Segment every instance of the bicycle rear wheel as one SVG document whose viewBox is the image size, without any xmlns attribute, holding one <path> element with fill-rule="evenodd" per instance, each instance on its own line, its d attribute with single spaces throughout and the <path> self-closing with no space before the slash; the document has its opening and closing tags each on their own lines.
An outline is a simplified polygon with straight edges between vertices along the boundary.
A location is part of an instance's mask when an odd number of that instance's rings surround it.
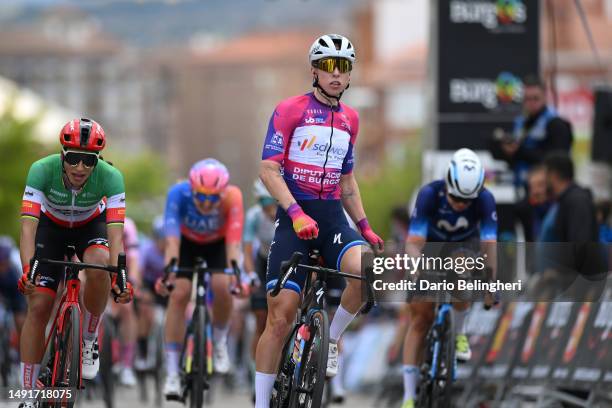
<svg viewBox="0 0 612 408">
<path fill-rule="evenodd" d="M 326 310 L 317 310 L 310 314 L 307 323 L 310 334 L 310 338 L 306 343 L 304 350 L 303 364 L 298 377 L 298 390 L 293 390 L 289 407 L 310 408 L 317 408 L 321 407 L 324 385 L 325 385 L 329 343 L 329 322 Z"/>
<path fill-rule="evenodd" d="M 53 372 L 52 386 L 55 388 L 70 388 L 74 392 L 79 389 L 80 360 L 81 356 L 80 333 L 80 314 L 77 306 L 72 305 L 68 308 L 63 317 L 63 321 L 62 330 L 59 334 L 59 343 L 55 358 L 55 369 Z M 74 407 L 75 402 L 74 399 L 72 401 L 64 400 L 54 403 L 56 407 L 66 407 L 70 408 Z"/>
<path fill-rule="evenodd" d="M 207 318 L 205 306 L 197 306 L 194 318 L 193 334 L 194 338 L 193 357 L 190 376 L 191 381 L 190 404 L 190 408 L 202 408 L 204 401 L 205 379 L 207 374 L 206 357 L 206 351 L 205 346 L 207 338 L 206 333 L 206 323 Z"/>
</svg>

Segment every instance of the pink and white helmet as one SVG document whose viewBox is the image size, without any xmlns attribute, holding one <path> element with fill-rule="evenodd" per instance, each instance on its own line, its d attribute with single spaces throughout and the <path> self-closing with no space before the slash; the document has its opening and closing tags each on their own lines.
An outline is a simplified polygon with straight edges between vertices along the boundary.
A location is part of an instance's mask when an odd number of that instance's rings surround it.
<svg viewBox="0 0 612 408">
<path fill-rule="evenodd" d="M 225 165 L 213 158 L 207 158 L 195 163 L 190 170 L 189 177 L 192 190 L 200 193 L 209 194 L 218 194 L 224 190 L 227 186 L 229 181 L 229 173 Z"/>
</svg>

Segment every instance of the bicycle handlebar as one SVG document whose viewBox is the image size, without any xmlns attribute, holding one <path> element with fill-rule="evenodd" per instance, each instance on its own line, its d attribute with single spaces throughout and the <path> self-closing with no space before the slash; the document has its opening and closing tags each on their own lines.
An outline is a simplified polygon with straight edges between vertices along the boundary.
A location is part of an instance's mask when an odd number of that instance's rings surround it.
<svg viewBox="0 0 612 408">
<path fill-rule="evenodd" d="M 203 259 L 197 258 L 193 267 L 177 267 L 178 259 L 175 257 L 170 260 L 170 263 L 165 268 L 165 273 L 162 282 L 170 292 L 174 289 L 174 283 L 167 283 L 170 273 L 177 273 L 181 272 L 188 273 L 195 272 L 199 269 L 205 270 L 209 273 L 221 273 L 208 270 L 207 262 Z M 240 282 L 241 272 L 236 260 L 232 259 L 231 262 L 233 273 L 236 277 L 238 282 Z M 242 292 L 242 288 L 240 286 L 232 289 L 232 294 L 237 294 Z"/>
<path fill-rule="evenodd" d="M 127 278 L 126 257 L 125 253 L 119 253 L 117 261 L 117 266 L 96 264 L 80 262 L 54 260 L 45 258 L 40 258 L 40 252 L 44 246 L 39 243 L 36 246 L 34 255 L 30 262 L 31 267 L 28 278 L 30 282 L 34 284 L 38 269 L 40 264 L 58 265 L 73 268 L 77 270 L 92 269 L 104 270 L 110 273 L 117 273 L 117 278 L 116 283 L 120 289 L 120 293 L 127 291 Z M 66 255 L 67 259 L 72 259 L 76 253 L 76 248 L 70 245 L 66 247 Z"/>
<path fill-rule="evenodd" d="M 366 276 L 355 275 L 323 267 L 304 264 L 300 264 L 299 262 L 304 255 L 302 253 L 295 251 L 288 260 L 281 262 L 280 275 L 273 290 L 269 293 L 272 297 L 276 297 L 280 291 L 285 285 L 291 274 L 295 272 L 298 267 L 302 268 L 308 271 L 327 274 L 365 281 L 367 285 L 366 293 L 367 295 L 367 301 L 362 311 L 363 314 L 367 314 L 376 303 L 372 286 L 371 285 L 373 274 L 372 268 L 366 268 Z"/>
</svg>

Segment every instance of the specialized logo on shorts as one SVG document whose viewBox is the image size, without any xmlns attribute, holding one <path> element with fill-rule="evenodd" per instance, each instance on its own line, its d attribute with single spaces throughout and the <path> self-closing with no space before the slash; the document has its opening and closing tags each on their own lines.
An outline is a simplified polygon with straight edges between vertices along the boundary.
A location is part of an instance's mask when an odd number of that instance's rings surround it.
<svg viewBox="0 0 612 408">
<path fill-rule="evenodd" d="M 469 223 L 467 219 L 465 217 L 461 216 L 456 220 L 455 225 L 451 225 L 449 221 L 445 220 L 439 220 L 437 224 L 438 229 L 443 229 L 449 232 L 454 232 L 462 228 L 467 228 L 469 227 Z"/>
<path fill-rule="evenodd" d="M 276 219 L 274 223 L 274 227 L 275 229 L 278 228 L 279 224 L 279 219 Z M 274 242 L 273 240 L 272 243 Z"/>
<path fill-rule="evenodd" d="M 342 244 L 341 237 L 341 233 L 339 233 L 334 235 L 333 243 L 336 244 Z"/>
</svg>

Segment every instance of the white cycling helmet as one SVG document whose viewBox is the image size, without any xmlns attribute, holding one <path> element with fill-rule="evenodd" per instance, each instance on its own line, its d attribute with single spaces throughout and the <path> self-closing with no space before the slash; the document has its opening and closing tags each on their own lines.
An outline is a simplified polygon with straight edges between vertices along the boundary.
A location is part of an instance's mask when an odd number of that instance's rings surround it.
<svg viewBox="0 0 612 408">
<path fill-rule="evenodd" d="M 258 179 L 254 182 L 253 187 L 253 193 L 256 199 L 271 198 L 273 198 L 263 183 L 260 179 Z"/>
<path fill-rule="evenodd" d="M 456 197 L 464 199 L 475 199 L 483 188 L 484 180 L 484 169 L 476 153 L 471 150 L 463 147 L 455 152 L 449 164 L 446 176 L 446 185 L 448 193 Z"/>
<path fill-rule="evenodd" d="M 349 39 L 341 35 L 335 34 L 326 34 L 316 39 L 312 45 L 309 52 L 309 57 L 310 63 L 317 60 L 328 57 L 336 57 L 345 58 L 354 63 L 356 58 L 355 50 Z"/>
</svg>

